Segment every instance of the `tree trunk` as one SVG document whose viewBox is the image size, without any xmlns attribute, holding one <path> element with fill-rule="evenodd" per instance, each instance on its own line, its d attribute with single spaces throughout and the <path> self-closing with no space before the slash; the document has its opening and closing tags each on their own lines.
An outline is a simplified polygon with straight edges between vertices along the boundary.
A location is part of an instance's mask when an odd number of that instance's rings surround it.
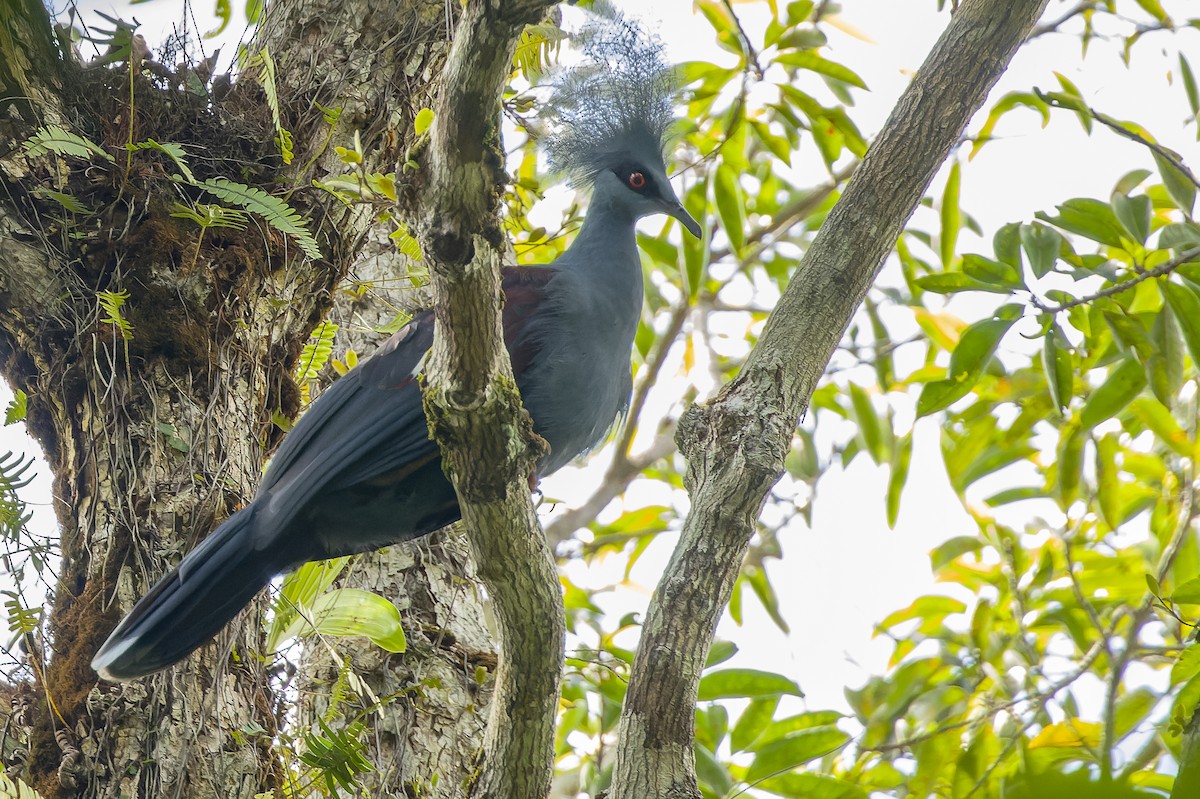
<svg viewBox="0 0 1200 799">
<path fill-rule="evenodd" d="M 1001 4 L 980 0 L 964 0 L 890 117 L 816 237 L 739 375 L 706 405 L 691 408 L 680 421 L 677 440 L 689 463 L 685 479 L 693 504 L 671 560 L 649 606 L 623 707 L 611 799 L 688 799 L 699 796 L 693 755 L 695 705 L 700 677 L 716 625 L 726 605 L 766 494 L 779 478 L 795 426 L 855 312 L 930 182 L 1043 10 L 1048 0 L 1017 0 Z"/>
<path fill-rule="evenodd" d="M 261 653 L 260 605 L 241 615 L 217 640 L 171 671 L 127 685 L 98 684 L 89 659 L 123 613 L 217 522 L 253 495 L 265 456 L 281 436 L 272 418 L 300 410 L 291 370 L 310 331 L 324 315 L 376 217 L 370 206 L 345 207 L 310 182 L 349 171 L 332 150 L 360 136 L 367 172 L 392 172 L 414 144 L 412 120 L 432 95 L 457 8 L 437 0 L 373 3 L 362 0 L 278 0 L 251 50 L 269 49 L 274 61 L 281 122 L 294 136 L 295 157 L 282 163 L 267 93 L 248 69 L 229 90 L 196 91 L 196 75 L 143 61 L 137 49 L 119 64 L 82 66 L 63 53 L 39 0 L 23 0 L 0 7 L 7 38 L 0 43 L 0 369 L 12 386 L 29 394 L 28 424 L 53 470 L 62 560 L 51 600 L 48 641 L 30 646 L 31 684 L 18 690 L 24 707 L 14 718 L 26 756 L 4 766 L 48 796 L 245 797 L 283 785 L 285 766 L 275 757 L 273 740 L 286 700 L 274 693 Z M 431 690 L 414 702 L 394 740 L 471 746 L 485 695 L 476 695 L 473 681 L 492 656 L 478 630 L 476 597 L 455 572 L 407 553 L 412 570 L 402 581 L 412 603 L 409 627 L 451 628 L 455 634 L 421 634 L 397 673 L 415 675 L 402 689 L 381 663 L 377 690 L 402 693 L 436 678 L 458 703 L 462 725 L 419 709 L 442 704 Z M 253 216 L 246 230 L 208 229 L 171 215 L 177 203 L 220 202 L 194 185 L 208 178 L 225 178 L 283 197 L 309 225 L 322 257 L 306 258 L 295 238 Z M 96 144 L 93 153 L 21 146 L 46 125 L 57 125 Z M 130 151 L 123 145 L 149 140 L 184 145 L 195 183 L 169 179 L 181 167 L 155 149 Z M 465 777 L 444 757 L 399 773 L 441 773 L 451 789 Z M 414 184 L 402 170 L 398 184 L 403 209 L 419 210 Z M 468 633 L 460 634 L 447 619 L 448 599 Z M 342 112 L 332 131 L 318 105 Z"/>
</svg>

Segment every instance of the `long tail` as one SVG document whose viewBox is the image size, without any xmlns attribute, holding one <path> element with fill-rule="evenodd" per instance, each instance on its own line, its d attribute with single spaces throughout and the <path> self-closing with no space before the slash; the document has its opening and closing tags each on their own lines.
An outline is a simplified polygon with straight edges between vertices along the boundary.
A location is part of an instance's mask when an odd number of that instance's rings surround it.
<svg viewBox="0 0 1200 799">
<path fill-rule="evenodd" d="M 255 508 L 253 504 L 233 515 L 184 558 L 178 566 L 151 589 L 116 628 L 94 657 L 90 666 L 103 678 L 112 681 L 130 680 L 161 670 L 184 658 L 219 632 L 281 568 L 267 553 L 255 550 L 252 533 Z"/>
</svg>

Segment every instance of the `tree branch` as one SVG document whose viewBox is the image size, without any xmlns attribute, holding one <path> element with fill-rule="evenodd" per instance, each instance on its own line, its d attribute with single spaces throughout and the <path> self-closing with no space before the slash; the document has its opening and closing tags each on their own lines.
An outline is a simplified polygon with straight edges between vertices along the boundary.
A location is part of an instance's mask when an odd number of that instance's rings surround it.
<svg viewBox="0 0 1200 799">
<path fill-rule="evenodd" d="M 437 326 L 426 372 L 425 400 L 431 433 L 442 449 L 444 463 L 456 489 L 472 550 L 494 605 L 500 632 L 500 662 L 478 779 L 471 787 L 471 795 L 501 798 L 546 796 L 552 772 L 553 736 L 564 643 L 564 611 L 558 578 L 530 499 L 527 481 L 544 449 L 520 403 L 500 326 L 500 264 L 504 238 L 496 216 L 496 198 L 504 177 L 499 145 L 499 102 L 520 32 L 551 4 L 545 0 L 503 3 L 498 0 L 475 0 L 465 6 L 444 71 L 428 151 L 421 232 L 430 262 Z"/>
<path fill-rule="evenodd" d="M 675 552 L 649 607 L 622 715 L 611 797 L 615 799 L 646 799 L 698 796 L 692 745 L 696 691 L 711 638 L 730 593 L 764 499 L 783 471 L 783 459 L 793 430 L 835 348 L 909 216 L 967 124 L 1044 9 L 1047 0 L 1016 0 L 1006 4 L 965 0 L 903 96 L 805 256 L 741 373 L 706 406 L 690 408 L 681 421 L 678 442 L 690 462 L 685 480 L 694 502 Z"/>
<path fill-rule="evenodd" d="M 1194 247 L 1180 253 L 1177 257 L 1144 272 L 1129 280 L 1120 282 L 1089 295 L 1056 305 L 1048 305 L 1036 296 L 1031 297 L 1032 304 L 1042 313 L 1057 313 L 1107 297 L 1111 297 L 1132 289 L 1146 280 L 1167 275 L 1183 265 L 1194 261 L 1200 257 L 1200 247 Z"/>
</svg>

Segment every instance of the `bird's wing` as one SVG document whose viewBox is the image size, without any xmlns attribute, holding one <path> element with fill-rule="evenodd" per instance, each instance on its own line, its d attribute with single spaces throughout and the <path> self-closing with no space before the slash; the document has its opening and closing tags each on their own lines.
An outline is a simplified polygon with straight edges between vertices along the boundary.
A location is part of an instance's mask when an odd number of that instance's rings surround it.
<svg viewBox="0 0 1200 799">
<path fill-rule="evenodd" d="M 288 434 L 272 460 L 260 486 L 259 497 L 268 499 L 258 527 L 261 535 L 260 545 L 267 545 L 312 498 L 323 492 L 344 488 L 406 464 L 425 462 L 437 454 L 435 445 L 429 440 L 415 373 L 432 342 L 434 319 L 427 311 L 414 318 L 406 327 L 396 333 L 370 358 L 338 380 L 316 400 Z"/>
<path fill-rule="evenodd" d="M 538 322 L 544 323 L 553 315 L 547 310 L 548 300 L 547 289 L 551 281 L 560 271 L 553 267 L 537 266 L 505 269 L 502 278 L 502 287 L 505 297 L 505 304 L 502 314 L 503 335 L 509 352 L 514 375 L 520 383 L 521 376 L 527 373 L 538 353 L 542 339 Z"/>
<path fill-rule="evenodd" d="M 269 512 L 279 523 L 263 526 L 277 530 L 311 497 L 322 491 L 343 489 L 369 481 L 402 476 L 438 456 L 436 445 L 429 439 L 417 377 L 433 339 L 434 319 L 431 311 L 421 313 L 388 340 L 372 356 L 333 384 L 298 421 L 272 460 L 260 486 L 260 495 L 270 495 Z M 507 299 L 502 316 L 505 340 L 509 347 L 515 374 L 520 375 L 536 358 L 538 336 L 531 335 L 554 270 L 543 266 L 505 270 L 502 284 Z"/>
</svg>

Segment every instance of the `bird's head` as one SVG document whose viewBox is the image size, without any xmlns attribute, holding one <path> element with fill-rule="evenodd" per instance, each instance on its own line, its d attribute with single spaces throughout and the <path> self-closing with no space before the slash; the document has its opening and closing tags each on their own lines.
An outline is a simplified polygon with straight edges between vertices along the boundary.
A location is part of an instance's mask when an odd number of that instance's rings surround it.
<svg viewBox="0 0 1200 799">
<path fill-rule="evenodd" d="M 621 195 L 622 200 L 633 212 L 635 218 L 662 213 L 677 219 L 689 233 L 698 238 L 702 235 L 701 227 L 683 206 L 668 181 L 663 166 L 629 160 L 621 163 L 596 178 L 597 188 L 602 180 L 607 184 L 616 182 L 608 193 Z"/>
<path fill-rule="evenodd" d="M 593 201 L 611 202 L 629 211 L 633 219 L 664 213 L 678 220 L 693 236 L 701 236 L 701 227 L 684 208 L 668 181 L 664 156 L 674 119 L 672 98 L 677 85 L 677 74 L 665 61 L 662 44 L 632 21 L 622 16 L 610 3 L 595 2 L 588 24 L 572 38 L 584 55 L 584 61 L 553 76 L 549 82 L 555 91 L 540 113 L 550 129 L 543 142 L 553 170 L 568 174 L 576 185 L 593 187 Z"/>
</svg>

